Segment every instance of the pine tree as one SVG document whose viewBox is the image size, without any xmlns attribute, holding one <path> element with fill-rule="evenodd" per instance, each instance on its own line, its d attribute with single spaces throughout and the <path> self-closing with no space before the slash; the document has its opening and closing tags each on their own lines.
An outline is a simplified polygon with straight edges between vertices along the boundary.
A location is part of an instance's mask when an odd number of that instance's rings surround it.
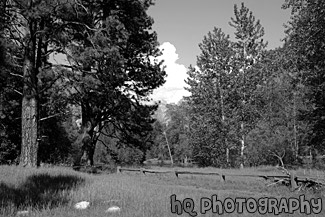
<svg viewBox="0 0 325 217">
<path fill-rule="evenodd" d="M 256 21 L 251 11 L 242 3 L 240 9 L 236 4 L 234 7 L 234 11 L 235 17 L 231 19 L 230 25 L 235 28 L 235 34 L 236 42 L 232 45 L 236 53 L 231 64 L 233 68 L 233 71 L 236 75 L 236 95 L 240 98 L 240 102 L 236 102 L 238 122 L 240 123 L 241 147 L 241 154 L 242 160 L 241 167 L 243 167 L 244 154 L 244 150 L 246 146 L 245 142 L 245 138 L 250 129 L 254 126 L 253 122 L 254 118 L 250 117 L 252 114 L 249 108 L 254 100 L 253 93 L 262 76 L 259 72 L 259 70 L 254 70 L 254 66 L 261 60 L 263 51 L 268 44 L 263 42 L 264 29 L 258 20 Z"/>
<path fill-rule="evenodd" d="M 156 107 L 142 104 L 149 100 L 148 96 L 154 89 L 163 84 L 165 73 L 162 69 L 161 64 L 151 59 L 160 55 L 156 33 L 150 30 L 153 22 L 146 12 L 152 4 L 151 0 L 140 1 L 121 0 L 113 1 L 98 1 L 90 3 L 86 1 L 79 2 L 80 13 L 67 16 L 62 22 L 70 23 L 70 30 L 71 34 L 69 39 L 72 43 L 67 43 L 68 55 L 71 65 L 65 67 L 71 70 L 67 72 L 69 81 L 65 84 L 70 91 L 69 97 L 72 103 L 76 103 L 81 106 L 83 135 L 91 138 L 91 142 L 84 147 L 88 157 L 88 163 L 93 165 L 93 156 L 97 141 L 101 133 L 108 124 L 115 126 L 113 134 L 123 141 L 127 140 L 138 145 L 150 128 L 151 119 L 150 115 Z"/>
<path fill-rule="evenodd" d="M 40 110 L 40 98 L 44 88 L 49 84 L 53 84 L 57 79 L 50 80 L 43 86 L 39 85 L 41 81 L 40 76 L 45 73 L 49 72 L 46 67 L 48 56 L 58 48 L 55 42 L 55 32 L 59 31 L 57 26 L 55 16 L 58 12 L 58 8 L 66 4 L 66 2 L 56 1 L 49 1 L 45 0 L 41 1 L 31 0 L 27 1 L 17 0 L 11 2 L 11 7 L 16 8 L 18 12 L 11 11 L 11 15 L 14 19 L 10 31 L 10 39 L 19 45 L 22 55 L 23 62 L 22 65 L 23 89 L 22 106 L 22 137 L 20 161 L 20 165 L 24 166 L 35 167 L 39 162 L 38 155 L 40 136 L 40 118 L 39 114 Z"/>
<path fill-rule="evenodd" d="M 230 41 L 229 36 L 224 34 L 220 29 L 215 28 L 213 32 L 209 32 L 204 38 L 203 42 L 199 45 L 202 52 L 197 61 L 198 70 L 190 66 L 188 73 L 189 77 L 186 83 L 191 87 L 187 90 L 192 93 L 188 100 L 190 108 L 190 115 L 191 123 L 189 135 L 190 137 L 189 141 L 193 147 L 193 156 L 196 161 L 203 165 L 214 165 L 216 166 L 225 165 L 228 160 L 227 150 L 229 145 L 227 141 L 228 134 L 227 133 L 228 119 L 231 116 L 227 116 L 228 108 L 226 101 L 230 99 L 227 91 L 225 91 L 228 87 L 231 76 L 231 69 L 228 65 L 232 58 L 233 54 Z"/>
</svg>

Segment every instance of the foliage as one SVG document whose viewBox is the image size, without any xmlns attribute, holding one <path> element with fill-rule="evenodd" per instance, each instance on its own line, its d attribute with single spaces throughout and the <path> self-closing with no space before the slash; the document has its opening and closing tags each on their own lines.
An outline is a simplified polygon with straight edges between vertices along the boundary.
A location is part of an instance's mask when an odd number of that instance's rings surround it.
<svg viewBox="0 0 325 217">
<path fill-rule="evenodd" d="M 64 1 L 58 0 L 26 1 L 16 0 L 14 1 L 1 1 L 1 19 L 8 22 L 1 22 L 0 54 L 2 62 L 8 57 L 10 64 L 4 64 L 7 70 L 0 70 L 6 76 L 1 76 L 1 83 L 9 85 L 1 85 L 1 101 L 5 100 L 7 104 L 1 105 L 1 118 L 4 118 L 4 110 L 12 112 L 12 107 L 21 111 L 23 115 L 16 115 L 17 120 L 22 119 L 19 123 L 23 123 L 22 152 L 21 164 L 35 166 L 37 161 L 61 161 L 67 157 L 66 153 L 69 152 L 71 140 L 62 126 L 64 117 L 70 114 L 69 105 L 76 105 L 81 107 L 83 125 L 84 129 L 90 122 L 90 134 L 92 138 L 92 147 L 86 148 L 91 159 L 100 133 L 109 123 L 112 127 L 111 136 L 119 138 L 120 142 L 137 148 L 144 152 L 147 148 L 147 136 L 151 128 L 152 119 L 151 114 L 156 109 L 156 105 L 148 105 L 149 95 L 153 90 L 164 83 L 165 73 L 160 63 L 153 59 L 160 55 L 156 33 L 150 30 L 154 20 L 145 13 L 152 4 L 152 0 L 138 1 L 123 0 L 109 1 Z M 56 64 L 51 58 L 58 53 L 63 54 L 67 59 L 68 63 Z M 12 145 L 8 138 L 8 132 L 7 126 L 2 126 L 1 130 L 6 136 L 5 146 Z M 50 136 L 56 136 L 64 142 L 56 145 Z M 15 92 L 22 93 L 23 106 L 19 97 L 11 97 Z M 2 46 L 3 40 L 7 43 L 9 48 Z M 42 135 L 47 137 L 47 141 L 40 139 Z M 4 95 L 10 92 L 10 100 Z M 27 115 L 32 115 L 35 119 L 29 119 Z M 42 154 L 39 160 L 36 153 Z M 40 140 L 42 148 L 38 150 Z M 6 149 L 2 141 L 1 148 Z M 19 127 L 12 125 L 17 131 Z M 58 157 L 61 151 L 62 158 Z"/>
<path fill-rule="evenodd" d="M 162 101 L 153 117 L 157 120 L 153 124 L 153 130 L 150 134 L 150 139 L 153 143 L 149 149 L 146 154 L 146 159 L 157 158 L 161 160 L 166 160 L 170 158 L 169 150 L 167 146 L 167 140 L 171 152 L 174 163 L 181 163 L 184 159 L 192 157 L 192 148 L 189 144 L 187 135 L 189 127 L 188 109 L 188 105 L 186 101 L 181 101 L 177 104 L 168 104 Z"/>
<path fill-rule="evenodd" d="M 14 75 L 20 74 L 20 69 L 14 66 L 13 58 L 11 54 L 16 51 L 17 56 L 19 56 L 19 52 L 16 45 L 12 43 L 6 37 L 5 39 L 4 29 L 8 23 L 6 20 L 2 20 L 0 30 L 0 164 L 9 163 L 17 163 L 16 160 L 19 154 L 21 134 L 20 133 L 21 119 L 20 121 L 21 113 L 21 100 L 22 85 L 21 80 L 17 79 Z M 4 14 L 3 13 L 0 17 L 3 18 Z"/>
<path fill-rule="evenodd" d="M 151 116 L 156 107 L 142 103 L 149 100 L 148 96 L 154 89 L 163 84 L 165 73 L 162 69 L 161 64 L 151 59 L 160 55 L 156 34 L 150 30 L 153 21 L 145 12 L 152 3 L 148 0 L 144 1 L 120 1 L 111 2 L 99 1 L 93 4 L 82 2 L 86 9 L 72 17 L 65 18 L 68 23 L 71 18 L 76 25 L 71 26 L 72 33 L 70 37 L 71 43 L 66 44 L 71 53 L 66 53 L 72 66 L 68 76 L 69 80 L 65 85 L 73 89 L 68 96 L 71 103 L 76 103 L 81 106 L 83 125 L 84 129 L 90 123 L 89 133 L 92 139 L 92 146 L 89 151 L 93 153 L 100 134 L 108 125 L 113 126 L 109 135 L 118 138 L 123 143 L 145 150 L 147 147 L 141 147 L 145 142 L 152 121 Z M 89 153 L 91 163 L 92 153 Z M 85 32 L 82 36 L 79 32 Z"/>
<path fill-rule="evenodd" d="M 244 161 L 243 150 L 247 146 L 245 142 L 247 135 L 255 126 L 259 115 L 256 110 L 259 103 L 256 94 L 257 89 L 263 80 L 263 74 L 258 63 L 262 60 L 263 54 L 263 50 L 267 44 L 261 39 L 264 34 L 264 30 L 259 21 L 255 21 L 255 17 L 243 3 L 239 9 L 235 4 L 234 9 L 235 18 L 231 18 L 230 25 L 235 28 L 235 32 L 236 42 L 231 42 L 228 35 L 224 34 L 221 29 L 216 28 L 205 37 L 200 45 L 201 53 L 197 61 L 198 70 L 192 67 L 189 68 L 189 78 L 187 82 L 190 87 L 188 90 L 193 94 L 188 98 L 191 106 L 191 120 L 193 124 L 190 129 L 191 141 L 194 146 L 197 150 L 195 155 L 199 158 L 195 160 L 203 159 L 202 165 L 208 165 L 214 162 L 219 162 L 212 165 L 225 165 L 229 163 L 229 149 L 238 149 L 240 144 L 242 162 Z"/>
<path fill-rule="evenodd" d="M 247 138 L 248 144 L 247 154 L 249 164 L 262 164 L 275 163 L 276 158 L 272 157 L 272 153 L 281 153 L 286 152 L 286 163 L 292 163 L 297 159 L 299 147 L 303 145 L 306 134 L 307 125 L 302 121 L 298 121 L 298 116 L 307 108 L 304 96 L 305 86 L 296 85 L 295 77 L 292 76 L 293 67 L 288 56 L 285 48 L 279 49 L 267 52 L 264 59 L 261 63 L 262 65 L 261 69 L 262 73 L 266 75 L 264 81 L 263 85 L 259 86 L 256 95 L 259 100 L 259 104 L 258 108 L 259 116 L 258 122 L 255 128 L 250 131 Z"/>
<path fill-rule="evenodd" d="M 188 70 L 189 78 L 186 83 L 191 87 L 188 89 L 192 95 L 187 99 L 190 107 L 190 122 L 189 137 L 190 145 L 193 146 L 193 158 L 200 164 L 205 166 L 210 165 L 218 166 L 226 164 L 226 145 L 225 141 L 228 136 L 225 129 L 228 125 L 229 121 L 227 114 L 229 108 L 225 101 L 232 99 L 236 99 L 232 92 L 225 92 L 225 89 L 231 85 L 230 82 L 232 75 L 228 73 L 230 69 L 228 65 L 232 55 L 231 43 L 228 35 L 226 35 L 219 29 L 215 28 L 213 32 L 209 32 L 204 38 L 203 42 L 199 45 L 202 53 L 198 58 L 197 64 L 198 70 L 192 67 Z"/>
<path fill-rule="evenodd" d="M 307 112 L 303 114 L 303 118 L 311 124 L 311 130 L 309 133 L 309 138 L 308 145 L 322 153 L 324 152 L 324 112 L 325 108 L 324 101 L 324 86 L 325 88 L 324 71 L 325 68 L 324 59 L 325 50 L 324 45 L 324 31 L 325 22 L 323 18 L 325 14 L 325 5 L 324 1 L 317 0 L 318 1 L 301 0 L 296 2 L 290 1 L 286 1 L 285 8 L 292 8 L 292 18 L 288 25 L 286 41 L 296 67 L 298 73 L 298 77 L 302 82 L 309 89 L 308 94 L 309 102 L 313 107 Z"/>
</svg>

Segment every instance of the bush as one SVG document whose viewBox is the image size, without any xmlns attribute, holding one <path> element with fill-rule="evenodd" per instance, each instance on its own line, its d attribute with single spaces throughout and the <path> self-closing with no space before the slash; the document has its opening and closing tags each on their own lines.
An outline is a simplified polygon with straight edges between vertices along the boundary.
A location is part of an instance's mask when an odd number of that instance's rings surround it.
<svg viewBox="0 0 325 217">
<path fill-rule="evenodd" d="M 140 150 L 136 148 L 135 148 L 125 147 L 127 148 L 122 148 L 118 150 L 118 160 L 120 164 L 129 165 L 138 165 L 142 163 L 142 160 L 144 156 L 144 153 Z"/>
</svg>

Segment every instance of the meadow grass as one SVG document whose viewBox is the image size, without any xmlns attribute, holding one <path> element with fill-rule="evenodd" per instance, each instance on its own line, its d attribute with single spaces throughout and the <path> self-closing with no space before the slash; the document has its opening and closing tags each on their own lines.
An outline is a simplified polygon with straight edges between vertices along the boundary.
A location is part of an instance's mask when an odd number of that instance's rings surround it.
<svg viewBox="0 0 325 217">
<path fill-rule="evenodd" d="M 181 175 L 177 178 L 172 174 L 149 174 L 145 175 L 133 172 L 124 172 L 120 174 L 113 174 L 91 175 L 76 172 L 66 168 L 49 168 L 31 169 L 9 166 L 0 166 L 0 216 L 17 216 L 17 211 L 28 210 L 28 216 L 39 217 L 46 217 L 50 216 L 57 217 L 122 216 L 128 217 L 143 216 L 153 217 L 176 216 L 178 215 L 171 213 L 170 195 L 176 195 L 177 200 L 181 201 L 186 198 L 193 199 L 198 216 L 217 216 L 211 212 L 201 215 L 199 211 L 200 200 L 203 196 L 209 198 L 213 195 L 217 195 L 219 200 L 238 197 L 247 198 L 256 198 L 269 197 L 280 198 L 298 197 L 303 194 L 308 198 L 324 198 L 323 192 L 291 192 L 288 187 L 275 185 L 269 187 L 263 179 L 233 176 L 227 178 L 223 183 L 219 176 Z M 214 172 L 229 174 L 281 174 L 271 166 L 261 168 L 248 168 L 243 170 L 233 169 L 224 170 L 213 168 L 172 168 L 178 170 L 184 170 Z M 90 201 L 90 208 L 83 210 L 75 210 L 74 205 L 81 201 Z M 225 214 L 223 216 L 262 216 L 258 213 L 248 213 L 244 210 L 242 214 L 237 213 Z M 112 205 L 120 206 L 121 211 L 117 213 L 104 213 Z M 281 214 L 277 216 L 306 216 L 298 212 L 291 214 Z M 324 172 L 316 171 L 307 171 L 312 175 L 324 176 Z M 307 173 L 302 170 L 297 170 L 297 174 Z M 321 214 L 309 216 L 324 216 L 325 210 Z M 158 167 L 154 169 L 166 170 L 168 169 Z M 181 216 L 190 216 L 184 212 Z M 272 213 L 265 216 L 274 216 Z"/>
</svg>

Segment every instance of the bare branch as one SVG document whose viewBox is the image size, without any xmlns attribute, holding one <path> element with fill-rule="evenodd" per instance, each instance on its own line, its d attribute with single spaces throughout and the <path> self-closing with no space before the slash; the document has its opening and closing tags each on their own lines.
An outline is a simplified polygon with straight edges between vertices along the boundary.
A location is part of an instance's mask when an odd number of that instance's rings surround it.
<svg viewBox="0 0 325 217">
<path fill-rule="evenodd" d="M 85 10 L 87 14 L 89 13 L 86 7 L 80 3 L 76 0 L 75 1 L 75 3 L 80 6 Z"/>
<path fill-rule="evenodd" d="M 19 91 L 15 89 L 12 90 L 22 96 L 24 94 Z"/>
<path fill-rule="evenodd" d="M 282 156 L 280 156 L 274 152 L 272 152 L 272 155 L 278 158 L 281 164 L 281 167 L 284 167 L 284 164 L 282 159 L 283 159 L 285 152 L 284 153 Z"/>
<path fill-rule="evenodd" d="M 107 144 L 105 143 L 100 139 L 96 140 L 100 142 L 107 148 L 109 148 Z"/>
<path fill-rule="evenodd" d="M 93 31 L 97 31 L 98 30 L 94 29 L 83 23 L 78 22 L 74 21 L 71 21 L 66 24 L 74 24 L 83 26 L 89 30 Z"/>
<path fill-rule="evenodd" d="M 283 158 L 285 155 L 285 150 L 282 155 L 282 156 L 279 155 L 274 152 L 272 152 L 272 155 L 278 158 L 281 164 L 282 165 L 278 167 L 278 168 L 288 175 L 290 175 L 290 172 L 284 167 Z"/>
<path fill-rule="evenodd" d="M 59 113 L 45 117 L 40 119 L 39 121 L 42 121 L 55 117 L 65 113 L 62 112 L 60 113 Z"/>
<path fill-rule="evenodd" d="M 23 78 L 23 76 L 19 74 L 14 73 L 10 73 L 10 75 L 18 77 Z"/>
</svg>

